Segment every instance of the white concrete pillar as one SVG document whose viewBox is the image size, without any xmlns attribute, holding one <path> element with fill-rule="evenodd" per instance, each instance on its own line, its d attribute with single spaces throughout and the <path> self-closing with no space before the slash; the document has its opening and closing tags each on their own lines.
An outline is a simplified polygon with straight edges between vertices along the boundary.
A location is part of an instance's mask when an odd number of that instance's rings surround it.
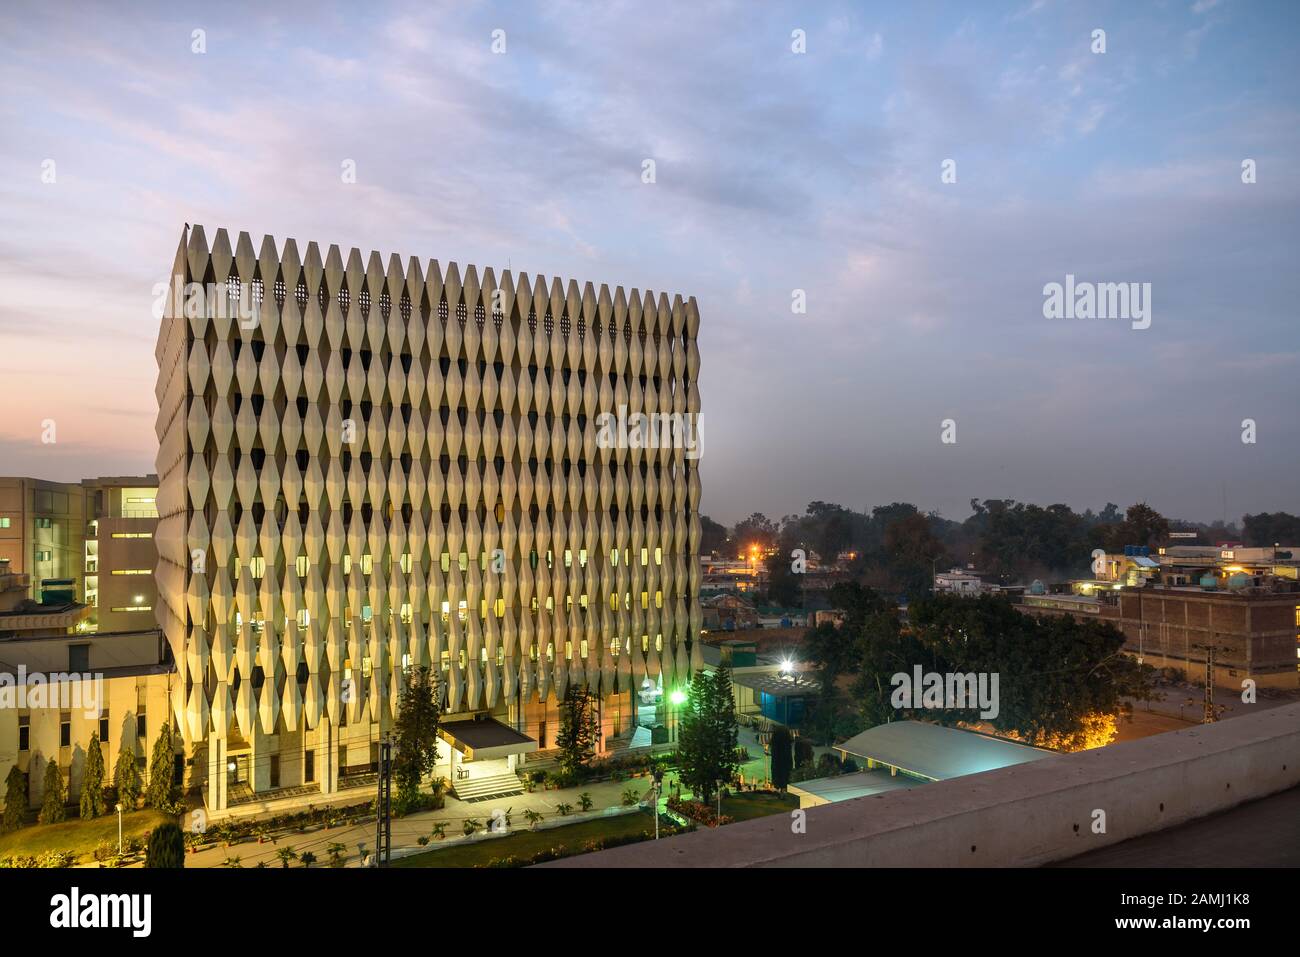
<svg viewBox="0 0 1300 957">
<path fill-rule="evenodd" d="M 337 792 L 339 774 L 337 740 L 337 729 L 330 720 L 326 719 L 318 723 L 315 747 L 316 751 L 316 771 L 322 794 L 333 794 Z"/>
<path fill-rule="evenodd" d="M 207 771 L 205 793 L 205 805 L 209 811 L 218 811 L 225 810 L 227 805 L 227 741 L 224 734 L 213 733 L 209 736 L 207 744 Z"/>
</svg>

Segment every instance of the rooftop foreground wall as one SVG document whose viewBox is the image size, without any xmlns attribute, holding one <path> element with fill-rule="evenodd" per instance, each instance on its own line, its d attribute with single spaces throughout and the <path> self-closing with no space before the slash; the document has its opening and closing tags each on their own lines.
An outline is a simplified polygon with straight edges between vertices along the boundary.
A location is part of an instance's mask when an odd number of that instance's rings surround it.
<svg viewBox="0 0 1300 957">
<path fill-rule="evenodd" d="M 1300 785 L 1300 702 L 1250 715 L 1072 755 L 1065 755 L 928 785 L 807 809 L 804 833 L 792 833 L 792 817 L 779 815 L 551 862 L 545 867 L 729 867 L 760 866 L 841 867 L 1017 866 L 1045 864 L 1193 820 Z M 1093 833 L 1097 810 L 1105 812 L 1105 834 Z"/>
</svg>

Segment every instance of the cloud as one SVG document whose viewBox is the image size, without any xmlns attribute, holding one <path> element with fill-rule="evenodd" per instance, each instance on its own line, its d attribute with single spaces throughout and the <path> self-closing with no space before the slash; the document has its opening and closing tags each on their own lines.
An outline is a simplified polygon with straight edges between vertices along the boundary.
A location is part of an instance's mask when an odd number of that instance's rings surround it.
<svg viewBox="0 0 1300 957">
<path fill-rule="evenodd" d="M 1281 89 L 1244 78 L 1285 72 L 1295 25 L 1262 12 L 1279 45 L 1260 48 L 1216 7 L 1158 17 L 1117 8 L 1108 18 L 1111 53 L 1090 55 L 1070 6 L 1039 1 L 995 15 L 954 2 L 934 16 L 840 5 L 814 16 L 796 4 L 703 3 L 658 17 L 636 4 L 378 4 L 361 16 L 327 5 L 307 20 L 235 3 L 227 27 L 210 24 L 207 55 L 190 54 L 188 17 L 170 11 L 129 19 L 87 6 L 70 15 L 32 4 L 0 11 L 5 132 L 0 148 L 0 371 L 16 388 L 7 412 L 5 470 L 68 476 L 153 469 L 152 285 L 169 267 L 183 221 L 438 259 L 697 295 L 701 306 L 702 391 L 711 439 L 704 466 L 706 511 L 785 513 L 821 497 L 857 506 L 903 498 L 959 516 L 973 493 L 1087 504 L 1162 475 L 1198 473 L 1206 421 L 1240 422 L 1236 387 L 1205 390 L 1205 374 L 1235 377 L 1279 408 L 1296 405 L 1294 350 L 1274 348 L 1290 334 L 1296 290 L 1288 257 L 1300 222 L 1300 198 L 1285 173 L 1300 157 L 1296 118 Z M 1042 320 L 1041 285 L 1065 275 L 1154 282 L 1156 317 L 1148 333 Z M 1258 508 L 1293 508 L 1300 427 L 1283 424 L 1242 477 L 1241 494 Z M 962 458 L 933 460 L 937 420 L 951 413 L 962 423 Z M 32 424 L 49 415 L 62 422 L 57 454 L 32 446 Z M 1225 40 L 1215 61 L 1187 62 L 1212 22 Z M 1166 509 L 1193 516 L 1208 502 L 1190 483 Z M 1240 184 L 1241 157 L 1259 160 L 1260 184 Z M 39 183 L 40 160 L 58 158 L 58 186 Z M 817 469 L 770 468 L 772 448 Z M 808 29 L 809 53 L 790 55 L 793 27 Z M 808 315 L 790 314 L 794 288 L 807 290 Z M 939 182 L 943 159 L 957 160 L 957 183 Z M 643 159 L 657 160 L 657 183 L 640 182 Z M 356 160 L 358 183 L 341 182 L 342 159 Z M 508 53 L 491 53 L 491 33 L 506 30 Z M 1191 390 L 1195 408 L 1158 399 Z M 1120 459 L 1140 464 L 1108 472 L 1097 463 Z M 1141 464 L 1154 445 L 1164 455 L 1158 467 Z"/>
</svg>

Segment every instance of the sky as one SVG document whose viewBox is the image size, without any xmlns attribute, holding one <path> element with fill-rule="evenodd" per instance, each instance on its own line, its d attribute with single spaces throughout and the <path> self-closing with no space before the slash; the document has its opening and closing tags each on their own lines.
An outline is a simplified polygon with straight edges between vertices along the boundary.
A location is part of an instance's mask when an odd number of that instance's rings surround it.
<svg viewBox="0 0 1300 957">
<path fill-rule="evenodd" d="M 1234 0 L 1092 3 L 1034 0 L 999 3 L 473 3 L 246 5 L 133 4 L 129 6 L 10 2 L 0 13 L 0 474 L 63 479 L 154 471 L 154 286 L 167 275 L 184 222 L 271 236 L 454 262 L 697 296 L 700 312 L 703 512 L 728 525 L 756 510 L 777 518 L 821 499 L 861 509 L 903 500 L 960 521 L 975 497 L 1098 508 L 1144 500 L 1168 516 L 1207 521 L 1259 511 L 1300 511 L 1300 268 L 1300 58 L 1300 3 Z M 1046 318 L 1044 287 L 1069 275 L 1090 283 L 1150 283 L 1150 321 Z"/>
</svg>

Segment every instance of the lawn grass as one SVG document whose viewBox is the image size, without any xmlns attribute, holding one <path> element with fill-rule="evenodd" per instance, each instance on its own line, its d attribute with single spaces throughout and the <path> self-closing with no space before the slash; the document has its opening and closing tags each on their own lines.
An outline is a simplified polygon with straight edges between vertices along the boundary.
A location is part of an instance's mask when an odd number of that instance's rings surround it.
<svg viewBox="0 0 1300 957">
<path fill-rule="evenodd" d="M 492 860 L 508 857 L 526 858 L 546 849 L 562 844 L 573 854 L 585 853 L 583 844 L 591 839 L 618 837 L 637 834 L 653 839 L 654 828 L 652 818 L 645 811 L 600 818 L 538 831 L 521 831 L 502 837 L 430 851 L 394 860 L 390 866 L 414 868 L 472 867 L 489 864 Z M 665 827 L 670 823 L 665 819 L 660 822 Z"/>
<path fill-rule="evenodd" d="M 786 813 L 799 807 L 799 798 L 786 794 L 756 792 L 744 792 L 733 794 L 722 801 L 722 814 L 731 817 L 736 821 L 742 821 L 779 813 Z"/>
<path fill-rule="evenodd" d="M 29 826 L 0 836 L 0 858 L 29 855 L 38 857 L 50 851 L 67 851 L 89 860 L 99 842 L 108 841 L 116 850 L 118 837 L 118 822 L 116 812 L 89 820 L 71 819 L 55 824 Z M 123 840 L 128 841 L 134 837 L 144 840 L 157 825 L 169 820 L 174 821 L 174 817 L 152 809 L 147 809 L 123 814 Z"/>
</svg>

